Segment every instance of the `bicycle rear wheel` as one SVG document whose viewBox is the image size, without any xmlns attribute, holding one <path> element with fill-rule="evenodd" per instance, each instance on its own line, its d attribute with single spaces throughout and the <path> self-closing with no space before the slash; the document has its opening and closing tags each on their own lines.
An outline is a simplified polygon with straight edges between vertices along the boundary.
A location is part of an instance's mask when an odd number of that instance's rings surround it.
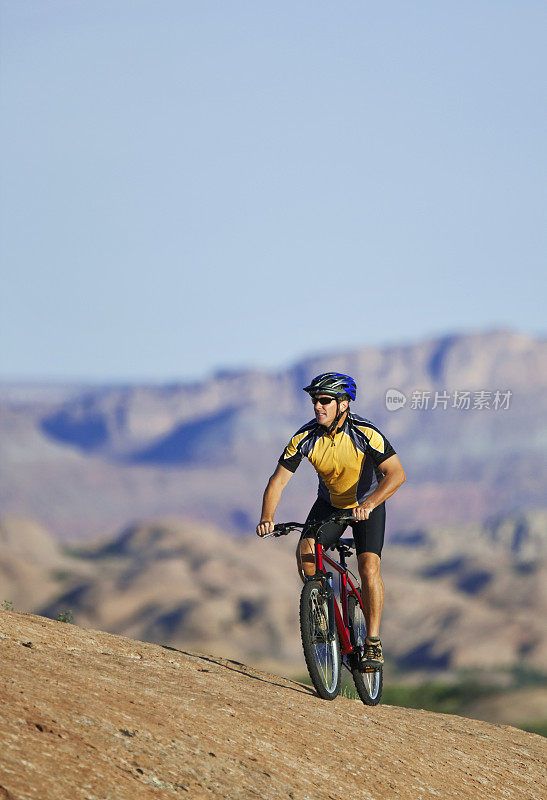
<svg viewBox="0 0 547 800">
<path fill-rule="evenodd" d="M 356 657 L 351 658 L 351 670 L 354 683 L 360 699 L 367 705 L 376 705 L 380 702 L 383 686 L 383 668 L 363 672 L 358 669 Z M 364 647 L 367 630 L 363 612 L 353 592 L 348 599 L 348 619 L 350 631 L 350 637 L 352 644 L 356 649 Z"/>
<path fill-rule="evenodd" d="M 320 697 L 324 699 L 332 700 L 340 693 L 341 677 L 341 659 L 339 639 L 335 624 L 329 625 L 329 600 L 320 581 L 309 581 L 303 587 L 300 599 L 300 623 L 302 643 L 307 667 L 312 683 Z M 332 626 L 334 633 L 330 632 Z"/>
</svg>

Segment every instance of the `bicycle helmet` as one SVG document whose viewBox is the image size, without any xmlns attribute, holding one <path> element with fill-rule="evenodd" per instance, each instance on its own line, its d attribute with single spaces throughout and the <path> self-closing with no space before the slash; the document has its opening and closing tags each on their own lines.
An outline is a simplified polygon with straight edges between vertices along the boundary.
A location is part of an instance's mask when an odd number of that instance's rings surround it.
<svg viewBox="0 0 547 800">
<path fill-rule="evenodd" d="M 335 397 L 340 400 L 355 400 L 356 396 L 356 386 L 355 382 L 351 376 L 334 372 L 328 372 L 316 376 L 309 385 L 302 389 L 307 392 L 313 397 L 321 393 Z"/>
<path fill-rule="evenodd" d="M 339 421 L 346 412 L 340 410 L 340 402 L 346 400 L 355 400 L 356 396 L 356 385 L 354 380 L 349 376 L 344 374 L 332 372 L 317 375 L 308 386 L 303 388 L 312 398 L 321 394 L 334 397 L 336 401 L 337 409 L 336 415 L 332 423 L 327 429 L 327 433 L 331 436 L 335 432 Z"/>
</svg>

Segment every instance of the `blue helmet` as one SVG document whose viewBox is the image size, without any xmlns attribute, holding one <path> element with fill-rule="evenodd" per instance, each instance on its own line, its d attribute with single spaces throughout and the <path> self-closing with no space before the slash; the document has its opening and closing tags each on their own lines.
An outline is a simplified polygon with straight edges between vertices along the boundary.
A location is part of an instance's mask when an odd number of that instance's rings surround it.
<svg viewBox="0 0 547 800">
<path fill-rule="evenodd" d="M 321 393 L 342 399 L 355 400 L 356 396 L 356 383 L 350 376 L 334 372 L 328 372 L 316 376 L 309 385 L 302 389 L 307 392 L 313 397 Z"/>
</svg>

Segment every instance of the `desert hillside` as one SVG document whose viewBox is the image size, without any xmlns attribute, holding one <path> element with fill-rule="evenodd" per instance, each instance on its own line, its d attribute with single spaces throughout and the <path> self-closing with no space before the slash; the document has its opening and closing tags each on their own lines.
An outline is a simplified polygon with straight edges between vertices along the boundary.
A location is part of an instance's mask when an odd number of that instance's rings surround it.
<svg viewBox="0 0 547 800">
<path fill-rule="evenodd" d="M 36 522 L 24 518 L 0 517 L 0 601 L 12 601 L 14 610 L 35 612 L 56 619 L 60 612 L 71 611 L 77 624 L 184 649 L 204 650 L 282 674 L 300 675 L 304 669 L 298 626 L 298 598 L 301 587 L 294 556 L 296 537 L 260 540 L 256 535 L 235 539 L 211 525 L 169 517 L 133 523 L 103 543 L 66 550 Z M 388 540 L 382 560 L 387 592 L 382 631 L 389 670 L 396 667 L 405 678 L 445 677 L 463 670 L 483 671 L 508 673 L 518 668 L 544 673 L 547 656 L 547 632 L 543 622 L 547 614 L 547 509 L 504 517 L 486 526 L 432 527 L 397 533 Z M 350 558 L 350 568 L 357 573 L 356 558 Z"/>
<path fill-rule="evenodd" d="M 384 706 L 369 709 L 359 702 L 339 697 L 333 704 L 318 699 L 308 687 L 222 658 L 182 651 L 94 631 L 32 615 L 0 611 L 0 639 L 3 680 L 0 689 L 0 712 L 3 744 L 0 759 L 0 797 L 9 800 L 38 797 L 42 800 L 119 800 L 178 797 L 196 800 L 261 798 L 301 800 L 345 800 L 349 797 L 384 800 L 424 797 L 521 800 L 544 799 L 545 740 L 535 734 L 455 716 Z"/>
<path fill-rule="evenodd" d="M 170 517 L 129 524 L 111 539 L 67 548 L 35 521 L 22 517 L 0 517 L 0 607 L 21 612 L 31 612 L 53 619 L 68 615 L 76 624 L 184 650 L 199 651 L 240 661 L 258 669 L 299 678 L 306 674 L 298 625 L 298 598 L 301 585 L 295 569 L 294 538 L 259 540 L 256 535 L 235 539 L 213 526 Z M 389 703 L 452 713 L 547 733 L 547 631 L 544 623 L 547 613 L 547 513 L 547 509 L 501 517 L 484 526 L 422 528 L 392 535 L 384 552 L 383 569 L 387 590 L 382 626 Z M 355 557 L 350 558 L 350 568 L 356 573 Z"/>
</svg>

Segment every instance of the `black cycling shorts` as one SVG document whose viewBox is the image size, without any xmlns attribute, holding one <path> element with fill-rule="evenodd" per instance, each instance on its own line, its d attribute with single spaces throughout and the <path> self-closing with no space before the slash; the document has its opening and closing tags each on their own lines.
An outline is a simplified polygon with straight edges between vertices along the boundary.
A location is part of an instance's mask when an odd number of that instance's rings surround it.
<svg viewBox="0 0 547 800">
<path fill-rule="evenodd" d="M 349 524 L 353 530 L 353 536 L 356 546 L 357 555 L 366 552 L 371 552 L 381 556 L 384 541 L 386 510 L 384 501 L 372 511 L 368 520 L 358 520 L 354 523 L 343 523 L 331 522 L 322 527 L 317 540 L 327 549 L 337 542 Z M 334 515 L 343 516 L 351 516 L 353 509 L 337 509 L 319 497 L 312 507 L 307 517 L 306 524 L 326 519 Z M 305 527 L 300 539 L 308 537 Z"/>
</svg>

